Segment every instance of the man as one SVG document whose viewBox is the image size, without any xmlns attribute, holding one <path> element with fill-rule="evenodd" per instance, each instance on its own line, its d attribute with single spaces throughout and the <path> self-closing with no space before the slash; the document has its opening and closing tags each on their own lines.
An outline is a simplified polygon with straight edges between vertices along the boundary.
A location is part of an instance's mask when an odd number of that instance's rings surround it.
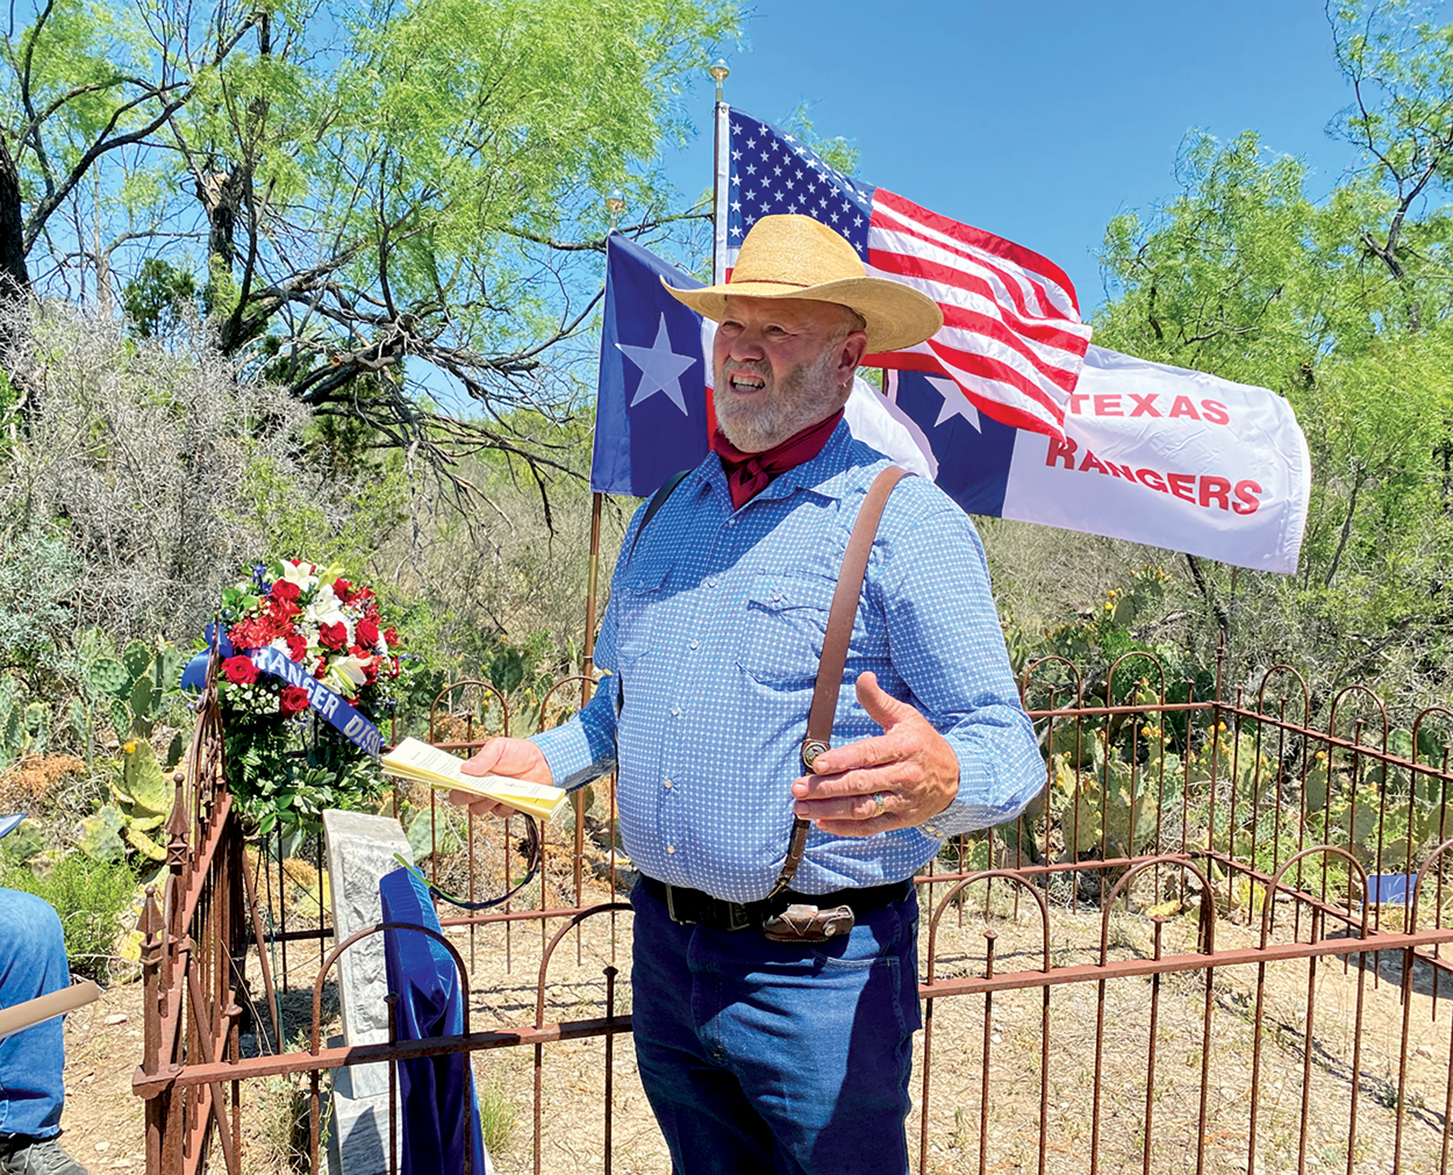
<svg viewBox="0 0 1453 1175">
<path fill-rule="evenodd" d="M 0 1175 L 86 1175 L 86 1169 L 67 1154 L 57 1140 L 64 1097 L 64 1051 L 62 1019 L 54 1018 L 0 1039 Z M 52 907 L 36 895 L 0 888 L 0 1007 L 9 1007 L 64 988 L 71 983 L 60 918 Z"/>
<path fill-rule="evenodd" d="M 921 343 L 942 323 L 936 305 L 905 285 L 868 276 L 847 240 L 805 216 L 763 217 L 746 237 L 729 284 L 673 295 L 719 324 L 714 348 L 715 450 L 677 485 L 643 531 L 639 512 L 626 534 L 595 656 L 610 675 L 571 723 L 530 740 L 493 739 L 464 768 L 575 787 L 616 767 L 622 843 L 643 878 L 634 891 L 633 1027 L 639 1070 L 678 1172 L 905 1172 L 912 1034 L 918 1027 L 915 872 L 935 856 L 943 836 L 1012 818 L 1043 785 L 1043 762 L 1014 687 L 977 537 L 967 517 L 927 479 L 907 478 L 894 488 L 877 531 L 852 633 L 830 748 L 806 775 L 799 757 L 834 585 L 859 505 L 887 459 L 852 438 L 840 416 L 862 355 Z M 808 944 L 768 940 L 761 924 L 789 902 L 852 908 L 856 923 L 847 934 Z M 766 903 L 785 860 L 794 815 L 813 822 L 805 854 L 786 894 Z"/>
</svg>

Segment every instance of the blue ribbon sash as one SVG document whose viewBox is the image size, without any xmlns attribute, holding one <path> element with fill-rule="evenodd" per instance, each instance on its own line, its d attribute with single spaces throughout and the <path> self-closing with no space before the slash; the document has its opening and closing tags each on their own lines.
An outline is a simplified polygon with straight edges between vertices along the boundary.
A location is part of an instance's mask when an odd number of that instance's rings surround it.
<svg viewBox="0 0 1453 1175">
<path fill-rule="evenodd" d="M 279 650 L 269 646 L 248 651 L 246 655 L 259 670 L 306 691 L 311 708 L 332 725 L 346 738 L 365 753 L 376 759 L 381 754 L 382 735 L 376 726 L 340 695 L 316 679 L 301 665 Z M 200 689 L 204 685 L 208 652 L 202 652 L 193 657 L 182 675 L 181 687 Z M 209 624 L 206 639 L 219 644 L 219 652 L 224 659 L 235 654 L 225 632 L 217 632 Z"/>
<path fill-rule="evenodd" d="M 382 736 L 377 727 L 342 697 L 316 679 L 301 665 L 276 648 L 269 646 L 248 651 L 247 656 L 259 670 L 282 679 L 285 683 L 303 688 L 308 696 L 310 706 L 356 746 L 376 759 L 381 754 Z"/>
</svg>

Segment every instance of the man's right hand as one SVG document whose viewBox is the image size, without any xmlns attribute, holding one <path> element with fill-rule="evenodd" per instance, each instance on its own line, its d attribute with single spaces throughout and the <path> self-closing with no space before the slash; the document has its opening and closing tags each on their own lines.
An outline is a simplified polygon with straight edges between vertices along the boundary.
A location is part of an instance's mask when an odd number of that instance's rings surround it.
<svg viewBox="0 0 1453 1175">
<path fill-rule="evenodd" d="M 534 743 L 524 739 L 500 737 L 487 741 L 461 768 L 464 774 L 479 776 L 495 774 L 547 785 L 553 785 L 553 775 L 544 755 Z M 512 810 L 506 805 L 462 791 L 450 790 L 449 800 L 476 815 L 508 816 Z"/>
</svg>

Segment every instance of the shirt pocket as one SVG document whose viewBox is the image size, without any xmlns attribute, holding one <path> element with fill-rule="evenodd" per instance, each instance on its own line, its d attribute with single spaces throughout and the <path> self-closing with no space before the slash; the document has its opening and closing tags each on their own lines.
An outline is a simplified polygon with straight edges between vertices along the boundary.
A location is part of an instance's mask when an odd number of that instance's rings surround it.
<svg viewBox="0 0 1453 1175">
<path fill-rule="evenodd" d="M 660 604 L 665 597 L 664 588 L 670 569 L 660 569 L 637 575 L 617 590 L 617 671 L 635 663 L 652 648 L 652 628 L 661 626 Z"/>
<path fill-rule="evenodd" d="M 834 584 L 830 581 L 771 575 L 758 575 L 749 584 L 739 626 L 737 657 L 739 666 L 751 679 L 776 688 L 810 688 L 816 679 L 825 636 Z"/>
</svg>

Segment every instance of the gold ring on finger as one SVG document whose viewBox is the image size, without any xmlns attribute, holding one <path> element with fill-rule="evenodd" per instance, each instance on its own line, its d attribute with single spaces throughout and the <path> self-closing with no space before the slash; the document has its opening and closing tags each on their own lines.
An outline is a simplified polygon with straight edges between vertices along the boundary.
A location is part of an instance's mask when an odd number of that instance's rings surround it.
<svg viewBox="0 0 1453 1175">
<path fill-rule="evenodd" d="M 872 797 L 875 805 L 874 818 L 881 817 L 885 811 L 885 796 L 883 792 L 876 792 Z"/>
</svg>

